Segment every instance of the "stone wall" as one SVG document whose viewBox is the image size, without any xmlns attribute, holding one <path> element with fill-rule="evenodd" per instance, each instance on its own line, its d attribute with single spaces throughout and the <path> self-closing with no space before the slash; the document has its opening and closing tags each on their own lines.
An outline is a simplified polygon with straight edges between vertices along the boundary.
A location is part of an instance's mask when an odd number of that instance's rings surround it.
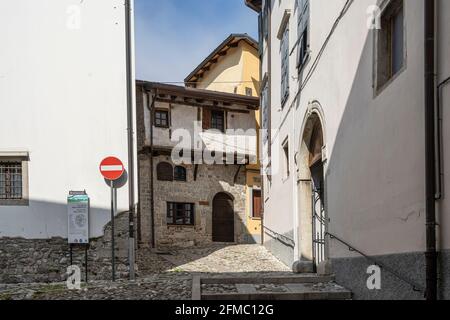
<svg viewBox="0 0 450 320">
<path fill-rule="evenodd" d="M 0 238 L 0 283 L 22 283 L 45 282 L 59 282 L 67 279 L 66 271 L 70 263 L 70 252 L 67 240 L 62 238 L 40 239 L 8 238 Z M 88 274 L 89 280 L 104 280 L 111 279 L 111 227 L 109 223 L 104 229 L 104 236 L 96 239 L 92 239 L 88 253 Z M 123 278 L 128 276 L 128 214 L 124 213 L 117 216 L 115 223 L 116 269 L 116 278 Z M 73 264 L 80 267 L 83 281 L 85 278 L 85 252 L 83 248 L 73 248 Z"/>
<path fill-rule="evenodd" d="M 218 193 L 224 192 L 232 196 L 234 200 L 235 220 L 235 243 L 244 243 L 248 241 L 246 224 L 245 199 L 245 166 L 241 169 L 235 184 L 234 177 L 238 169 L 238 165 L 198 165 L 197 181 L 194 181 L 194 165 L 186 165 L 187 173 L 187 182 L 172 181 L 174 182 L 156 181 L 156 165 L 162 161 L 171 162 L 170 156 L 159 156 L 154 158 L 154 181 L 155 197 L 154 201 L 155 215 L 155 239 L 157 248 L 180 247 L 187 247 L 199 245 L 206 245 L 212 243 L 212 205 L 214 196 Z M 140 191 L 141 233 L 142 243 L 151 243 L 151 222 L 150 203 L 151 199 L 149 186 L 150 166 L 148 157 L 140 157 Z M 168 226 L 166 222 L 167 208 L 167 202 L 183 202 L 195 204 L 195 226 Z"/>
</svg>

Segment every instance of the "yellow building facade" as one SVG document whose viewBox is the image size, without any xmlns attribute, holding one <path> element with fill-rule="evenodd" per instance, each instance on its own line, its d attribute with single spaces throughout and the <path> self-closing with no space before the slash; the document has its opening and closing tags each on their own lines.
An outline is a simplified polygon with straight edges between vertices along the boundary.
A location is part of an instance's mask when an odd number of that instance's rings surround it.
<svg viewBox="0 0 450 320">
<path fill-rule="evenodd" d="M 224 92 L 259 97 L 260 88 L 259 84 L 260 78 L 260 63 L 258 49 L 258 43 L 246 34 L 232 34 L 215 49 L 185 80 L 186 86 L 201 89 Z M 261 185 L 260 166 L 258 158 L 258 163 L 253 165 L 246 166 L 246 219 L 245 224 L 248 231 L 248 243 L 261 243 L 262 237 L 262 208 Z M 258 133 L 260 126 L 260 116 L 259 111 L 255 111 L 255 127 Z M 259 148 L 259 133 L 257 144 Z"/>
</svg>

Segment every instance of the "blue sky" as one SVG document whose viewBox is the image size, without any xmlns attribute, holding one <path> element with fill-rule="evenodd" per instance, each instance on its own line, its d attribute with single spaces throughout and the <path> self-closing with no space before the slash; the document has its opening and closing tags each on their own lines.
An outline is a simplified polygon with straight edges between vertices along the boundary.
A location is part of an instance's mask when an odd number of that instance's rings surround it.
<svg viewBox="0 0 450 320">
<path fill-rule="evenodd" d="M 247 33 L 257 40 L 257 14 L 245 5 L 243 0 L 135 0 L 136 58 L 136 77 L 141 80 L 166 82 L 181 81 L 228 36 L 232 33 Z"/>
</svg>

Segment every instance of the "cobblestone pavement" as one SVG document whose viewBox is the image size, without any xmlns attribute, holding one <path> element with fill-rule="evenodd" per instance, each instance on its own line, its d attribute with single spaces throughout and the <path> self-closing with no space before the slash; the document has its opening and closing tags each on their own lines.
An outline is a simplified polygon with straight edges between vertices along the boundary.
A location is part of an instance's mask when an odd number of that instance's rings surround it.
<svg viewBox="0 0 450 320">
<path fill-rule="evenodd" d="M 214 245 L 203 248 L 196 248 L 173 251 L 168 255 L 163 255 L 164 259 L 169 261 L 176 266 L 176 270 L 194 273 L 237 273 L 260 272 L 288 272 L 291 270 L 278 260 L 263 247 L 258 245 L 238 245 L 232 246 Z"/>
<path fill-rule="evenodd" d="M 47 284 L 0 285 L 0 300 L 15 300 L 19 299 L 40 300 L 67 300 L 71 299 L 82 300 L 185 300 L 191 299 L 192 278 L 194 274 L 222 275 L 229 274 L 235 276 L 252 276 L 256 274 L 260 276 L 262 271 L 268 274 L 289 274 L 289 269 L 275 258 L 262 247 L 258 245 L 236 245 L 232 246 L 214 245 L 209 247 L 177 250 L 168 253 L 160 254 L 148 251 L 140 253 L 138 259 L 140 267 L 139 272 L 139 278 L 134 282 L 122 280 L 113 283 L 109 281 L 100 281 L 90 282 L 79 291 L 67 290 L 65 283 Z"/>
</svg>

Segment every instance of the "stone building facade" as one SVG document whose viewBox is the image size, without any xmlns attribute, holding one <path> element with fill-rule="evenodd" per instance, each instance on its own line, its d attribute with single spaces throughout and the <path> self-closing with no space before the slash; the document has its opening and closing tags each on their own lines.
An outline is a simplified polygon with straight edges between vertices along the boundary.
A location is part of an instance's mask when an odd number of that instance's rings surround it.
<svg viewBox="0 0 450 320">
<path fill-rule="evenodd" d="M 138 232 L 141 246 L 155 247 L 159 249 L 207 245 L 213 242 L 246 243 L 250 240 L 246 214 L 246 164 L 256 158 L 256 136 L 254 115 L 259 103 L 257 98 L 225 93 L 138 81 L 137 90 L 137 100 L 139 167 L 139 186 L 140 200 L 138 218 Z M 181 163 L 174 163 L 172 154 L 177 145 L 176 131 L 180 129 L 190 133 L 192 138 L 196 135 L 194 126 L 196 122 L 201 124 L 200 140 L 201 150 L 187 147 L 183 149 L 183 153 L 192 153 Z M 223 121 L 223 129 L 210 132 L 205 126 L 214 112 L 219 113 L 219 125 Z M 234 162 L 206 164 L 202 157 L 204 151 L 213 154 L 215 159 L 231 158 Z M 234 139 L 238 140 L 245 138 L 248 143 L 244 149 L 240 148 L 241 144 L 237 143 L 232 149 L 225 150 L 222 144 Z M 240 129 L 234 136 L 228 129 Z"/>
</svg>

